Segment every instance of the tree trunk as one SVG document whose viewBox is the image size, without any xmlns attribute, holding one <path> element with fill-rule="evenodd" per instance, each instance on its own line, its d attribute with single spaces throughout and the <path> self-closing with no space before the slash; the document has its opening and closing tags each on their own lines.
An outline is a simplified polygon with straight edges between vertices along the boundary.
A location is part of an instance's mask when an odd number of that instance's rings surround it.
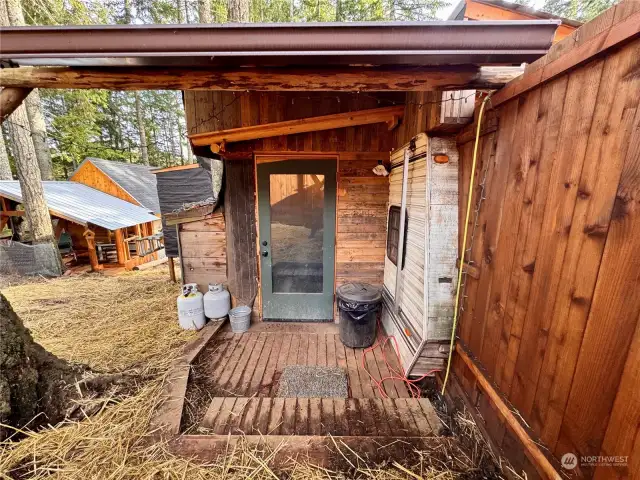
<svg viewBox="0 0 640 480">
<path fill-rule="evenodd" d="M 25 104 L 31 128 L 32 139 L 42 178 L 42 180 L 54 180 L 52 160 L 49 148 L 47 142 L 46 125 L 42 111 L 40 95 L 37 89 L 34 89 L 25 101 Z"/>
<path fill-rule="evenodd" d="M 21 105 L 13 113 L 9 119 L 9 130 L 11 135 L 13 150 L 19 182 L 22 193 L 22 202 L 25 208 L 26 218 L 28 222 L 33 244 L 51 244 L 51 251 L 47 254 L 51 256 L 48 262 L 57 274 L 61 274 L 63 270 L 62 262 L 54 235 L 52 223 L 47 205 L 45 200 L 40 171 L 33 143 L 29 134 L 29 122 L 25 106 Z"/>
<path fill-rule="evenodd" d="M 249 0 L 228 0 L 228 16 L 229 22 L 240 23 L 245 23 L 249 22 Z"/>
<path fill-rule="evenodd" d="M 182 12 L 183 7 L 182 0 L 176 0 L 177 24 L 181 24 L 184 22 L 184 18 L 183 11 Z"/>
<path fill-rule="evenodd" d="M 104 402 L 99 401 L 92 405 L 81 408 L 76 400 L 83 398 L 99 397 L 109 390 L 109 399 L 116 398 L 112 387 L 116 386 L 117 393 L 129 389 L 134 378 L 125 374 L 97 374 L 85 365 L 71 364 L 50 353 L 33 340 L 30 331 L 26 328 L 5 297 L 0 292 L 0 330 L 2 337 L 0 344 L 0 442 L 15 434 L 15 429 L 21 429 L 26 426 L 31 430 L 35 430 L 42 426 L 55 425 L 66 418 L 79 419 L 96 413 L 102 409 Z"/>
<path fill-rule="evenodd" d="M 64 419 L 70 394 L 75 394 L 74 389 L 65 389 L 64 387 L 80 378 L 86 368 L 73 366 L 51 354 L 34 341 L 29 331 L 13 310 L 4 295 L 0 294 L 0 331 L 2 331 L 2 342 L 0 342 L 0 424 L 20 428 L 28 424 L 30 429 L 49 424 L 55 424 Z M 0 442 L 15 432 L 0 426 Z"/>
<path fill-rule="evenodd" d="M 9 161 L 3 134 L 0 129 L 0 180 L 11 180 L 13 179 Z"/>
<path fill-rule="evenodd" d="M 138 126 L 140 141 L 140 150 L 142 163 L 145 165 L 149 165 L 149 160 L 147 144 L 146 130 L 144 120 L 144 116 L 142 104 L 140 100 L 140 95 L 138 91 L 134 91 L 135 102 L 135 106 Z"/>
<path fill-rule="evenodd" d="M 199 0 L 199 23 L 205 24 L 209 23 L 213 23 L 213 18 L 211 10 L 211 0 Z"/>
<path fill-rule="evenodd" d="M 26 109 L 31 131 L 32 140 L 43 180 L 53 180 L 53 171 L 51 155 L 47 143 L 46 124 L 43 116 L 40 96 L 37 89 L 34 89 L 25 101 Z M 10 26 L 25 26 L 26 24 L 20 0 L 6 0 L 6 12 Z"/>
</svg>

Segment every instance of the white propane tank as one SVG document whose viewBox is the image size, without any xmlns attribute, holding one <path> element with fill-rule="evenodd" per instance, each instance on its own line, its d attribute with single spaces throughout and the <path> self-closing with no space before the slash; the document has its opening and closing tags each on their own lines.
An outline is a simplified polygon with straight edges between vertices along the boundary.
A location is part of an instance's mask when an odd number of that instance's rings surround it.
<svg viewBox="0 0 640 480">
<path fill-rule="evenodd" d="M 204 327 L 206 320 L 204 312 L 203 295 L 197 290 L 197 284 L 185 284 L 182 288 L 182 293 L 177 299 L 179 325 L 184 329 L 189 330 L 199 330 Z"/>
<path fill-rule="evenodd" d="M 206 317 L 210 319 L 217 319 L 227 316 L 230 308 L 230 293 L 224 288 L 222 284 L 209 284 L 208 291 L 204 296 L 204 312 Z"/>
</svg>

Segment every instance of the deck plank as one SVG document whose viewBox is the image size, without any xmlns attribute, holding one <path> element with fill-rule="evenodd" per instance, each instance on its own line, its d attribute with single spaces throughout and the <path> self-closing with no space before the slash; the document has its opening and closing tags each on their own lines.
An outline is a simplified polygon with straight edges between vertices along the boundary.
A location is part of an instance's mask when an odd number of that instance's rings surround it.
<svg viewBox="0 0 640 480">
<path fill-rule="evenodd" d="M 242 421 L 239 428 L 245 435 L 251 435 L 260 433 L 257 427 L 259 418 L 260 410 L 262 399 L 257 397 L 253 397 L 246 408 L 246 412 Z"/>
<path fill-rule="evenodd" d="M 323 434 L 327 435 L 329 434 L 333 435 L 337 435 L 336 431 L 336 427 L 334 407 L 334 403 L 332 398 L 321 398 L 321 412 L 323 428 Z"/>
<path fill-rule="evenodd" d="M 290 435 L 295 434 L 296 408 L 296 398 L 284 398 L 283 420 L 283 424 L 281 428 L 281 434 L 286 435 Z"/>
<path fill-rule="evenodd" d="M 215 434 L 224 434 L 231 419 L 232 415 L 233 408 L 237 398 L 231 397 L 226 397 L 223 401 L 219 412 L 216 418 L 215 422 L 213 426 L 213 430 Z"/>
<path fill-rule="evenodd" d="M 269 422 L 267 430 L 267 435 L 279 435 L 282 428 L 284 417 L 284 398 L 273 398 L 271 405 L 271 411 L 269 417 Z"/>
<path fill-rule="evenodd" d="M 387 416 L 381 399 L 375 398 L 377 399 L 368 399 L 370 410 L 370 415 L 367 416 L 365 421 L 373 423 L 375 428 L 380 436 L 389 436 L 393 433 L 389 424 L 386 418 Z"/>
<path fill-rule="evenodd" d="M 287 334 L 282 336 L 281 341 L 281 347 L 275 364 L 271 381 L 270 396 L 275 397 L 279 383 L 279 380 L 281 373 L 283 367 L 288 364 L 288 357 L 293 354 L 297 355 L 297 350 L 294 349 L 293 341 L 296 335 Z"/>
<path fill-rule="evenodd" d="M 346 410 L 346 415 L 349 433 L 350 435 L 359 436 L 364 435 L 363 421 L 361 420 L 360 415 L 359 399 L 352 398 L 348 398 L 345 402 Z"/>
<path fill-rule="evenodd" d="M 376 386 L 373 379 L 379 382 L 382 378 L 374 353 L 365 349 L 366 350 L 362 350 L 361 355 L 364 355 L 366 368 L 367 368 L 369 375 L 367 375 L 367 371 L 363 372 L 372 388 L 373 392 L 375 398 L 383 398 L 383 395 L 379 388 Z"/>
<path fill-rule="evenodd" d="M 261 387 L 263 378 L 268 365 L 270 365 L 271 355 L 276 338 L 274 335 L 267 334 L 265 342 L 260 356 L 258 362 L 250 379 L 249 385 L 245 392 L 245 395 L 250 396 L 255 395 L 259 395 L 261 391 Z"/>
<path fill-rule="evenodd" d="M 269 397 L 265 397 L 261 399 L 260 406 L 258 411 L 257 418 L 254 422 L 254 430 L 256 430 L 262 435 L 266 435 L 268 431 L 271 411 L 273 399 Z"/>
<path fill-rule="evenodd" d="M 395 404 L 398 414 L 403 421 L 403 423 L 407 431 L 406 435 L 411 436 L 420 436 L 421 434 L 416 422 L 413 417 L 408 405 L 408 401 L 416 401 L 413 399 L 398 398 L 393 400 Z"/>
<path fill-rule="evenodd" d="M 213 370 L 212 374 L 215 378 L 220 376 L 227 365 L 234 352 L 237 347 L 242 336 L 241 334 L 235 334 L 231 333 L 231 335 L 228 339 L 228 345 L 227 347 L 217 361 Z"/>
<path fill-rule="evenodd" d="M 321 402 L 320 398 L 309 398 L 309 435 L 323 435 L 324 427 L 323 427 L 321 411 Z"/>
<path fill-rule="evenodd" d="M 246 357 L 246 365 L 236 385 L 233 390 L 237 395 L 246 396 L 250 396 L 249 391 L 252 379 L 260 363 L 266 363 L 266 361 L 261 361 L 262 354 L 266 341 L 266 333 L 260 333 L 255 338 L 256 342 L 250 355 Z"/>
<path fill-rule="evenodd" d="M 309 334 L 308 338 L 307 365 L 319 365 L 318 360 L 318 346 L 319 336 L 316 334 Z"/>
<path fill-rule="evenodd" d="M 391 377 L 391 373 L 388 367 L 385 362 L 382 352 L 382 346 L 375 348 L 368 354 L 373 356 L 378 367 L 380 374 L 379 380 Z M 396 389 L 395 381 L 388 379 L 381 383 L 387 395 L 391 398 L 397 398 L 399 395 Z"/>
<path fill-rule="evenodd" d="M 386 418 L 389 423 L 391 430 L 393 436 L 409 436 L 411 430 L 406 418 L 403 418 L 395 402 L 396 399 L 391 398 L 382 399 L 382 404 L 387 414 Z M 412 418 L 411 421 L 413 423 Z"/>
<path fill-rule="evenodd" d="M 327 364 L 329 366 L 337 366 L 342 368 L 346 370 L 346 364 L 343 366 L 339 364 L 338 359 L 338 352 L 336 348 L 335 340 L 335 336 L 332 334 L 326 334 L 325 337 Z"/>
<path fill-rule="evenodd" d="M 219 379 L 217 383 L 221 390 L 226 390 L 226 385 L 230 380 L 235 370 L 238 366 L 239 359 L 242 355 L 249 344 L 249 340 L 250 334 L 241 334 L 241 336 L 237 345 L 227 363 L 221 371 Z"/>
<path fill-rule="evenodd" d="M 335 427 L 336 435 L 346 436 L 349 435 L 349 427 L 348 416 L 346 406 L 346 399 L 342 398 L 333 398 L 334 407 L 335 423 Z"/>
<path fill-rule="evenodd" d="M 390 341 L 386 343 L 384 352 L 387 363 L 388 363 L 387 368 L 389 369 L 390 373 L 396 376 L 403 376 L 403 370 L 401 366 L 393 343 Z M 407 387 L 406 383 L 401 380 L 394 380 L 393 382 L 399 398 L 410 398 L 411 395 Z"/>
<path fill-rule="evenodd" d="M 264 372 L 260 381 L 260 389 L 258 393 L 261 397 L 266 396 L 271 396 L 271 388 L 274 383 L 274 377 L 276 373 L 276 370 L 282 349 L 285 348 L 282 339 L 285 335 L 269 335 L 273 341 L 273 345 L 271 347 L 271 352 L 269 355 L 269 359 L 265 367 Z"/>
<path fill-rule="evenodd" d="M 323 334 L 318 335 L 317 350 L 317 365 L 324 366 L 328 366 L 327 343 L 327 335 Z"/>
<path fill-rule="evenodd" d="M 296 412 L 295 427 L 295 431 L 296 435 L 309 435 L 309 398 L 297 398 Z"/>
<path fill-rule="evenodd" d="M 216 397 L 212 399 L 212 400 L 201 422 L 201 426 L 210 429 L 214 427 L 216 419 L 221 409 L 224 398 L 220 397 Z"/>
<path fill-rule="evenodd" d="M 424 414 L 431 427 L 434 434 L 437 435 L 439 431 L 442 426 L 442 423 L 439 418 L 433 406 L 429 400 L 425 398 L 421 398 L 417 400 L 421 407 Z"/>
<path fill-rule="evenodd" d="M 417 426 L 420 436 L 430 436 L 434 434 L 433 429 L 431 425 L 425 415 L 417 399 L 406 399 L 408 409 L 409 409 Z"/>
<path fill-rule="evenodd" d="M 229 433 L 233 435 L 242 434 L 242 425 L 243 419 L 249 404 L 252 399 L 250 398 L 238 398 L 235 402 L 225 429 L 225 434 L 229 434 Z"/>
<path fill-rule="evenodd" d="M 372 409 L 371 402 L 375 402 L 376 400 L 369 398 L 364 399 L 360 398 L 361 399 L 354 399 L 358 409 L 358 415 L 361 421 L 361 425 L 362 435 L 367 436 L 374 436 L 379 435 L 376 424 L 378 420 L 375 416 L 375 409 Z M 387 430 L 384 428 L 383 432 Z"/>
</svg>

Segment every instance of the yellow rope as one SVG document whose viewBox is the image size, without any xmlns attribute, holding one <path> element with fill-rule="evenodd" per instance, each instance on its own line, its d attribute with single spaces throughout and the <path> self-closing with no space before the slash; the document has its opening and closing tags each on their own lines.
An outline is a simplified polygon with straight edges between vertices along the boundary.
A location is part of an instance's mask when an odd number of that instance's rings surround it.
<svg viewBox="0 0 640 480">
<path fill-rule="evenodd" d="M 452 358 L 454 350 L 455 335 L 459 312 L 460 302 L 461 283 L 465 256 L 468 227 L 472 201 L 472 197 L 477 159 L 477 152 L 479 143 L 481 124 L 485 106 L 491 95 L 487 95 L 484 99 L 482 103 L 479 111 L 471 172 L 469 186 L 464 228 L 462 247 L 458 275 L 456 291 L 454 315 L 450 343 L 450 351 L 448 357 L 447 367 L 441 393 L 444 395 L 450 371 Z"/>
</svg>

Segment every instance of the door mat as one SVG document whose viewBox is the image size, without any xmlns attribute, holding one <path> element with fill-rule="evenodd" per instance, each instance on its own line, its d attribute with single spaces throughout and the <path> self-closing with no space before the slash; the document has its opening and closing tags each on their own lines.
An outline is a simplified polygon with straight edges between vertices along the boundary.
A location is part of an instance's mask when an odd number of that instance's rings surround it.
<svg viewBox="0 0 640 480">
<path fill-rule="evenodd" d="M 280 379 L 277 397 L 328 398 L 348 398 L 348 381 L 346 373 L 342 368 L 334 366 L 318 366 L 292 365 L 284 368 Z"/>
</svg>

